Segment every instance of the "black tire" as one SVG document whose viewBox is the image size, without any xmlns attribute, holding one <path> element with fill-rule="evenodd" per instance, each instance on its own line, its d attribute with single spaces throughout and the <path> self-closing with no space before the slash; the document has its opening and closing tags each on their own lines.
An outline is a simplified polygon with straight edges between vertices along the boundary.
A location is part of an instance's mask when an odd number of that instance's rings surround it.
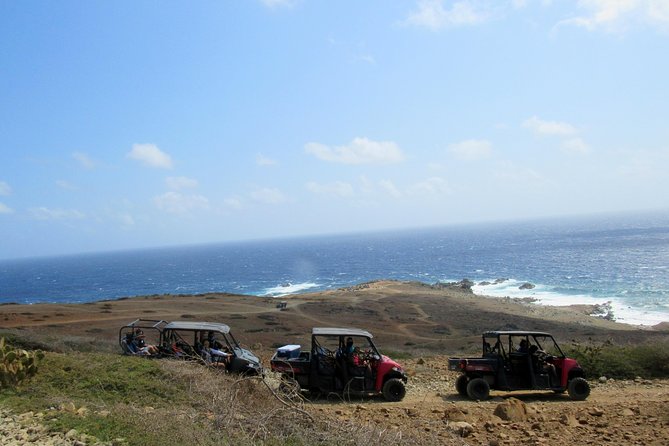
<svg viewBox="0 0 669 446">
<path fill-rule="evenodd" d="M 467 397 L 468 395 L 467 391 L 467 387 L 469 380 L 467 376 L 463 374 L 461 374 L 457 379 L 455 385 L 455 387 L 458 393 L 462 396 Z"/>
<path fill-rule="evenodd" d="M 568 393 L 571 399 L 580 401 L 585 399 L 589 396 L 590 392 L 590 387 L 588 382 L 584 378 L 580 377 L 576 377 L 569 381 L 568 388 Z"/>
<path fill-rule="evenodd" d="M 385 382 L 382 389 L 382 393 L 384 397 L 387 401 L 396 402 L 402 400 L 406 394 L 406 390 L 404 382 L 398 378 L 391 378 Z"/>
<path fill-rule="evenodd" d="M 476 400 L 485 400 L 489 398 L 490 387 L 487 381 L 481 378 L 475 378 L 470 381 L 467 385 L 467 394 L 471 399 Z"/>
</svg>

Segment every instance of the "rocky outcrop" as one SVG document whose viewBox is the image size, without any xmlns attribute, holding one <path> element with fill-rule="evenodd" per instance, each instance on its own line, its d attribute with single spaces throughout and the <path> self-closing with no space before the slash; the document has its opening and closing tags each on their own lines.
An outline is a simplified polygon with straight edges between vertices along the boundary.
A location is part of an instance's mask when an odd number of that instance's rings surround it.
<svg viewBox="0 0 669 446">
<path fill-rule="evenodd" d="M 528 411 L 524 402 L 514 398 L 510 398 L 501 403 L 495 408 L 494 415 L 505 421 L 518 422 L 523 422 L 528 420 Z"/>
<path fill-rule="evenodd" d="M 473 295 L 472 287 L 475 283 L 470 280 L 465 278 L 458 282 L 450 282 L 446 283 L 442 282 L 438 282 L 432 286 L 436 288 L 441 289 L 455 289 L 460 291 L 464 291 L 468 293 L 472 293 Z"/>
</svg>

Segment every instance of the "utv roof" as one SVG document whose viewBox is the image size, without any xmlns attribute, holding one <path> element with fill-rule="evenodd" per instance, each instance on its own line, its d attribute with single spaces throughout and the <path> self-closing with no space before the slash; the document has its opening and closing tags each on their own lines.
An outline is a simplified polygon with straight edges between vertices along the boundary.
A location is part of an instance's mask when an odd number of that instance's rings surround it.
<svg viewBox="0 0 669 446">
<path fill-rule="evenodd" d="M 225 334 L 229 333 L 230 329 L 228 325 L 220 323 L 203 322 L 179 321 L 171 322 L 164 327 L 164 330 L 180 330 L 203 331 L 215 331 L 220 332 Z"/>
<path fill-rule="evenodd" d="M 488 331 L 483 333 L 483 336 L 496 336 L 500 335 L 519 336 L 531 335 L 532 336 L 552 336 L 550 333 L 534 331 Z"/>
<path fill-rule="evenodd" d="M 364 337 L 373 338 L 372 334 L 364 330 L 353 328 L 336 328 L 314 327 L 312 330 L 312 335 L 322 335 L 345 336 L 360 336 Z"/>
<path fill-rule="evenodd" d="M 160 328 L 169 322 L 163 320 L 143 319 L 140 318 L 126 325 L 125 327 L 140 328 L 153 328 L 162 329 Z"/>
</svg>

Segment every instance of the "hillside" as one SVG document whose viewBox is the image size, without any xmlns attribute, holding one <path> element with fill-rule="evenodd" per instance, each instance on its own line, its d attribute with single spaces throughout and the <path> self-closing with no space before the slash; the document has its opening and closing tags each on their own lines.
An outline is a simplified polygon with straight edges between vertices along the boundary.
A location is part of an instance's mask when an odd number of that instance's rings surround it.
<svg viewBox="0 0 669 446">
<path fill-rule="evenodd" d="M 0 327 L 30 333 L 38 338 L 80 337 L 94 345 L 112 348 L 117 344 L 118 331 L 121 326 L 138 318 L 173 320 L 181 319 L 214 321 L 227 323 L 240 341 L 248 345 L 262 345 L 261 350 L 278 344 L 293 343 L 307 343 L 312 326 L 345 326 L 363 328 L 372 332 L 380 345 L 388 349 L 412 352 L 451 354 L 464 349 L 477 350 L 481 333 L 486 330 L 501 329 L 521 329 L 549 331 L 561 341 L 592 339 L 598 340 L 611 339 L 617 342 L 635 342 L 667 336 L 667 331 L 639 328 L 589 316 L 587 307 L 546 307 L 509 299 L 487 298 L 476 296 L 458 287 L 436 287 L 418 283 L 379 281 L 337 290 L 290 296 L 278 299 L 219 293 L 200 295 L 157 295 L 81 304 L 45 304 L 23 305 L 7 304 L 0 306 Z M 287 301 L 287 307 L 281 311 L 276 305 L 279 300 Z"/>
</svg>

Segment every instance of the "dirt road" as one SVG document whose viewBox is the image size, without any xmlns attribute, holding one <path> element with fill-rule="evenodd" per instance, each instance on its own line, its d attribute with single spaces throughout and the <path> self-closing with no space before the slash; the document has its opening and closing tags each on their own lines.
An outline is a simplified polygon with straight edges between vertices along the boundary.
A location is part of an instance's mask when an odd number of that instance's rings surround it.
<svg viewBox="0 0 669 446">
<path fill-rule="evenodd" d="M 597 444 L 634 445 L 669 445 L 669 381 L 639 379 L 630 381 L 591 381 L 592 393 L 586 401 L 571 401 L 567 395 L 557 395 L 550 392 L 491 392 L 491 400 L 479 402 L 460 397 L 455 391 L 454 384 L 458 375 L 447 370 L 446 358 L 435 357 L 405 363 L 411 375 L 406 399 L 398 403 L 387 403 L 383 399 L 345 402 L 319 399 L 312 402 L 314 410 L 340 418 L 344 422 L 352 419 L 386 428 L 411 432 L 420 431 L 430 434 L 450 445 L 454 435 L 461 437 L 463 444 L 480 445 L 513 445 L 517 444 L 538 445 L 572 444 L 577 445 Z M 496 408 L 511 401 L 511 419 L 505 420 L 495 414 Z"/>
</svg>

